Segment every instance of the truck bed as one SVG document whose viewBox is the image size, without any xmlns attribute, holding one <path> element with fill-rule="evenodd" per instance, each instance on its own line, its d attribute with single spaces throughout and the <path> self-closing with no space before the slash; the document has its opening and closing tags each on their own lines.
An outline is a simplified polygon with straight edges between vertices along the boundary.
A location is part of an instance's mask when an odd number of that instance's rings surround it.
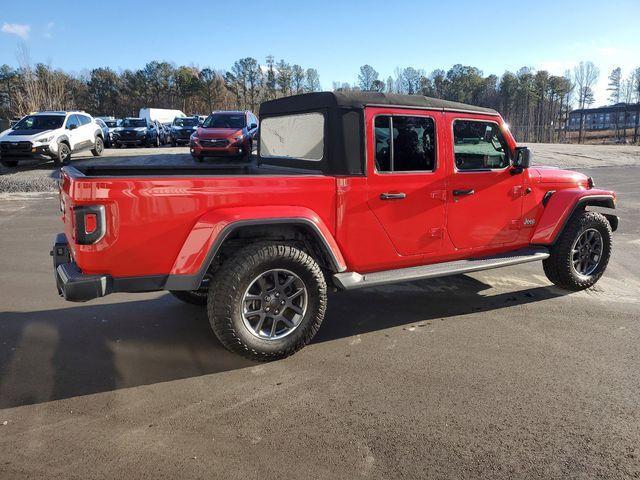
<svg viewBox="0 0 640 480">
<path fill-rule="evenodd" d="M 322 175 L 320 171 L 269 166 L 264 165 L 260 166 L 253 164 L 231 165 L 176 166 L 164 165 L 153 166 L 141 165 L 116 165 L 112 166 L 102 165 L 72 166 L 65 167 L 65 171 L 72 177 L 106 178 L 113 177 L 156 177 L 163 176 L 186 177 L 233 176 L 270 175 Z"/>
</svg>

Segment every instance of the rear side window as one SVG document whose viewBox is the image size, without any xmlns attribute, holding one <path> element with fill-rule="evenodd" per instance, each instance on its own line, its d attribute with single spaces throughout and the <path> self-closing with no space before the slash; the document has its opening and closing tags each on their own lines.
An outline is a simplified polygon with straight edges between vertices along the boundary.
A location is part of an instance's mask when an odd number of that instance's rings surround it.
<svg viewBox="0 0 640 480">
<path fill-rule="evenodd" d="M 68 117 L 66 125 L 66 128 L 70 128 L 72 125 L 79 126 L 80 124 L 79 119 L 78 121 L 77 115 L 73 114 Z"/>
<path fill-rule="evenodd" d="M 91 118 L 85 115 L 76 115 L 79 120 L 81 126 L 82 125 L 86 125 L 90 123 L 91 122 Z"/>
<path fill-rule="evenodd" d="M 289 158 L 316 161 L 322 160 L 324 152 L 324 115 L 320 113 L 308 113 L 304 114 L 288 115 L 264 118 L 260 126 L 260 156 L 266 158 Z"/>
<path fill-rule="evenodd" d="M 453 125 L 455 164 L 456 168 L 461 171 L 467 171 L 495 169 L 503 169 L 509 165 L 509 150 L 508 145 L 498 125 L 494 122 L 490 122 L 470 120 L 456 120 Z"/>
<path fill-rule="evenodd" d="M 436 162 L 436 145 L 434 120 L 428 117 L 412 116 L 377 116 L 374 123 L 376 156 L 375 161 L 376 171 L 381 172 L 414 171 L 434 171 Z"/>
</svg>

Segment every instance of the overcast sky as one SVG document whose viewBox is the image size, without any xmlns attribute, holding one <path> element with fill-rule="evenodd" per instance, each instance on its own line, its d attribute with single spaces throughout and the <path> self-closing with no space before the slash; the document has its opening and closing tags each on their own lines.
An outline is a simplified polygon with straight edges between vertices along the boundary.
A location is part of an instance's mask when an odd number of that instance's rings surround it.
<svg viewBox="0 0 640 480">
<path fill-rule="evenodd" d="M 157 0 L 152 2 L 111 0 L 104 2 L 31 0 L 5 3 L 0 10 L 0 63 L 16 64 L 17 42 L 27 42 L 33 62 L 43 62 L 76 73 L 100 66 L 107 66 L 116 70 L 141 67 L 150 60 L 165 60 L 173 63 L 228 69 L 237 58 L 253 56 L 263 63 L 266 55 L 318 69 L 323 88 L 330 89 L 333 81 L 355 83 L 360 65 L 371 64 L 384 80 L 397 67 L 412 66 L 429 72 L 437 68 L 447 69 L 457 63 L 479 67 L 485 74 L 497 74 L 527 66 L 560 74 L 581 60 L 592 60 L 602 71 L 596 91 L 596 105 L 607 103 L 606 78 L 613 67 L 620 66 L 625 76 L 640 63 L 640 0 L 608 1 L 463 1 L 331 1 L 233 2 Z"/>
</svg>

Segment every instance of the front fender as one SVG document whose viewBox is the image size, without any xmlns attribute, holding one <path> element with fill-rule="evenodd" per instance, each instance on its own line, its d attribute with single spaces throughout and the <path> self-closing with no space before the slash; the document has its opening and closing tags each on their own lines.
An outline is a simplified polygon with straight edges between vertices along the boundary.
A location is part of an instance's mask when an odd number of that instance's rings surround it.
<svg viewBox="0 0 640 480">
<path fill-rule="evenodd" d="M 319 237 L 333 262 L 334 269 L 339 272 L 346 270 L 346 264 L 337 244 L 330 230 L 316 213 L 306 207 L 286 206 L 256 206 L 252 207 L 242 207 L 213 210 L 201 216 L 187 237 L 172 267 L 165 289 L 181 290 L 198 288 L 219 248 L 225 239 L 231 233 L 238 227 L 250 225 L 278 224 L 303 224 L 312 228 Z"/>
<path fill-rule="evenodd" d="M 546 206 L 531 240 L 531 244 L 546 245 L 553 244 L 558 236 L 573 213 L 577 209 L 589 205 L 601 206 L 611 208 L 615 208 L 615 192 L 607 190 L 597 189 L 582 189 L 573 188 L 556 191 L 550 198 Z"/>
</svg>

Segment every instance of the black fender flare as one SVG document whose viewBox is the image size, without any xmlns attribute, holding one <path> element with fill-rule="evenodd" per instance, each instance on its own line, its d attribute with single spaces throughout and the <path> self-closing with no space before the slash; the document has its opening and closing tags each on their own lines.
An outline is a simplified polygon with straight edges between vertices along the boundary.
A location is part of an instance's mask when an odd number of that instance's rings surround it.
<svg viewBox="0 0 640 480">
<path fill-rule="evenodd" d="M 345 267 L 341 265 L 340 261 L 322 232 L 315 223 L 308 219 L 299 217 L 291 218 L 262 219 L 252 220 L 240 220 L 229 224 L 223 228 L 210 248 L 205 259 L 197 273 L 192 275 L 168 275 L 164 288 L 166 290 L 194 290 L 198 289 L 210 266 L 225 240 L 238 229 L 249 226 L 278 225 L 291 225 L 308 227 L 311 231 L 331 263 L 331 269 L 334 273 L 344 271 Z"/>
</svg>

